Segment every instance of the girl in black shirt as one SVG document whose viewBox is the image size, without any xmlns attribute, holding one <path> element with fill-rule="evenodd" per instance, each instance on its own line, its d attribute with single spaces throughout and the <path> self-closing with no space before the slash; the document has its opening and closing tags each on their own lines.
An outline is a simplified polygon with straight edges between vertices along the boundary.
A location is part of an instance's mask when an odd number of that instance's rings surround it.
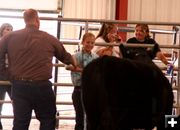
<svg viewBox="0 0 180 130">
<path fill-rule="evenodd" d="M 129 49 L 130 52 L 136 54 L 136 55 L 138 54 L 142 54 L 150 56 L 151 59 L 155 59 L 153 58 L 158 57 L 165 65 L 169 64 L 169 63 L 166 58 L 161 51 L 159 46 L 157 42 L 153 39 L 150 37 L 149 32 L 149 28 L 147 24 L 137 24 L 135 28 L 135 37 L 128 39 L 127 42 L 129 44 L 139 44 L 143 43 L 148 44 L 154 44 L 154 47 L 152 49 L 144 47 L 140 47 L 130 48 Z"/>
</svg>

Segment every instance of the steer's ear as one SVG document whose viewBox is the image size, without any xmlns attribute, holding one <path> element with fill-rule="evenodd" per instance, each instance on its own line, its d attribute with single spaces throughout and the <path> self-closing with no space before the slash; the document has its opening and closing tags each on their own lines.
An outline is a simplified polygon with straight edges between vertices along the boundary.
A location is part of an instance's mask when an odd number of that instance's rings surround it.
<svg viewBox="0 0 180 130">
<path fill-rule="evenodd" d="M 121 53 L 123 58 L 127 58 L 128 57 L 127 50 L 123 44 L 120 44 L 119 47 L 119 49 Z"/>
</svg>

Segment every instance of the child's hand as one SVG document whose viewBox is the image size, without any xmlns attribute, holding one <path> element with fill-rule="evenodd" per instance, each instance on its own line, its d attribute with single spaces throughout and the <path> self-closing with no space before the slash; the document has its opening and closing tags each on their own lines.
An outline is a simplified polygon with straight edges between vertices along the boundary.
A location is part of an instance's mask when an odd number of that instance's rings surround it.
<svg viewBox="0 0 180 130">
<path fill-rule="evenodd" d="M 67 70 L 71 70 L 71 71 L 75 70 L 75 65 L 74 67 L 71 63 L 70 65 L 65 65 L 65 69 Z"/>
<path fill-rule="evenodd" d="M 69 65 L 65 65 L 65 69 L 68 70 L 76 72 L 82 72 L 82 68 L 78 66 L 74 66 L 71 64 Z"/>
<path fill-rule="evenodd" d="M 82 72 L 83 69 L 81 67 L 77 66 L 75 66 L 77 67 L 73 70 L 77 72 Z"/>
</svg>

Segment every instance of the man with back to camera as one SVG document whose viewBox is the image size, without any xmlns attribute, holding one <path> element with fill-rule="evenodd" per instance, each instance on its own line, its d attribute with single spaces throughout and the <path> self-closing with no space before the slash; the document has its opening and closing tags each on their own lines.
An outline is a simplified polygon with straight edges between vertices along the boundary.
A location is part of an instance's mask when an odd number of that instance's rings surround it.
<svg viewBox="0 0 180 130">
<path fill-rule="evenodd" d="M 25 28 L 21 30 L 15 31 L 2 38 L 0 42 L 0 73 L 5 73 L 5 55 L 8 54 L 9 67 L 8 71 L 10 80 L 12 84 L 12 91 L 13 109 L 14 115 L 13 126 L 12 130 L 28 130 L 31 118 L 32 110 L 34 110 L 36 117 L 40 122 L 40 130 L 55 130 L 55 124 L 56 104 L 55 97 L 54 93 L 52 89 L 52 84 L 49 80 L 52 76 L 52 59 L 54 55 L 57 59 L 66 64 L 74 64 L 70 53 L 67 52 L 60 41 L 54 37 L 45 32 L 39 30 L 40 22 L 37 10 L 31 9 L 25 10 L 23 15 L 26 26 Z"/>
</svg>

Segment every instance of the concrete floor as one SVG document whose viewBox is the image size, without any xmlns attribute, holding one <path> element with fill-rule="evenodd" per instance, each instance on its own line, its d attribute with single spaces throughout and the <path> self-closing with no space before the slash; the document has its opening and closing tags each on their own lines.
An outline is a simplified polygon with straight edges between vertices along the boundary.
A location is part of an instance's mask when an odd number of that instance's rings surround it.
<svg viewBox="0 0 180 130">
<path fill-rule="evenodd" d="M 68 116 L 73 117 L 75 116 L 74 107 L 71 105 L 57 105 L 57 109 L 59 112 L 61 116 Z M 70 88 L 61 88 L 61 89 L 59 93 L 61 94 L 58 94 L 57 99 L 59 101 L 67 101 L 71 102 L 72 101 L 71 98 L 72 90 L 74 89 Z M 75 122 L 74 120 L 62 120 L 62 119 L 58 122 L 60 123 L 59 125 L 59 129 L 56 130 L 74 130 L 74 126 Z M 13 115 L 12 106 L 12 104 L 8 103 L 7 103 L 3 104 L 2 116 L 3 115 Z M 1 119 L 3 126 L 4 130 L 12 130 L 13 120 L 14 119 L 7 119 L 3 118 Z M 35 119 L 32 119 L 30 125 L 29 130 L 39 130 L 39 121 Z M 6 99 L 4 99 L 8 101 L 10 100 L 8 96 L 6 94 Z M 33 115 L 34 117 L 34 112 Z"/>
<path fill-rule="evenodd" d="M 59 128 L 55 130 L 74 130 L 74 120 L 61 120 L 59 126 Z M 2 129 L 5 130 L 12 130 L 12 121 L 14 120 L 10 119 L 2 119 L 2 123 L 4 128 Z M 32 119 L 31 122 L 29 129 L 30 130 L 39 130 L 39 123 L 36 119 Z"/>
</svg>

